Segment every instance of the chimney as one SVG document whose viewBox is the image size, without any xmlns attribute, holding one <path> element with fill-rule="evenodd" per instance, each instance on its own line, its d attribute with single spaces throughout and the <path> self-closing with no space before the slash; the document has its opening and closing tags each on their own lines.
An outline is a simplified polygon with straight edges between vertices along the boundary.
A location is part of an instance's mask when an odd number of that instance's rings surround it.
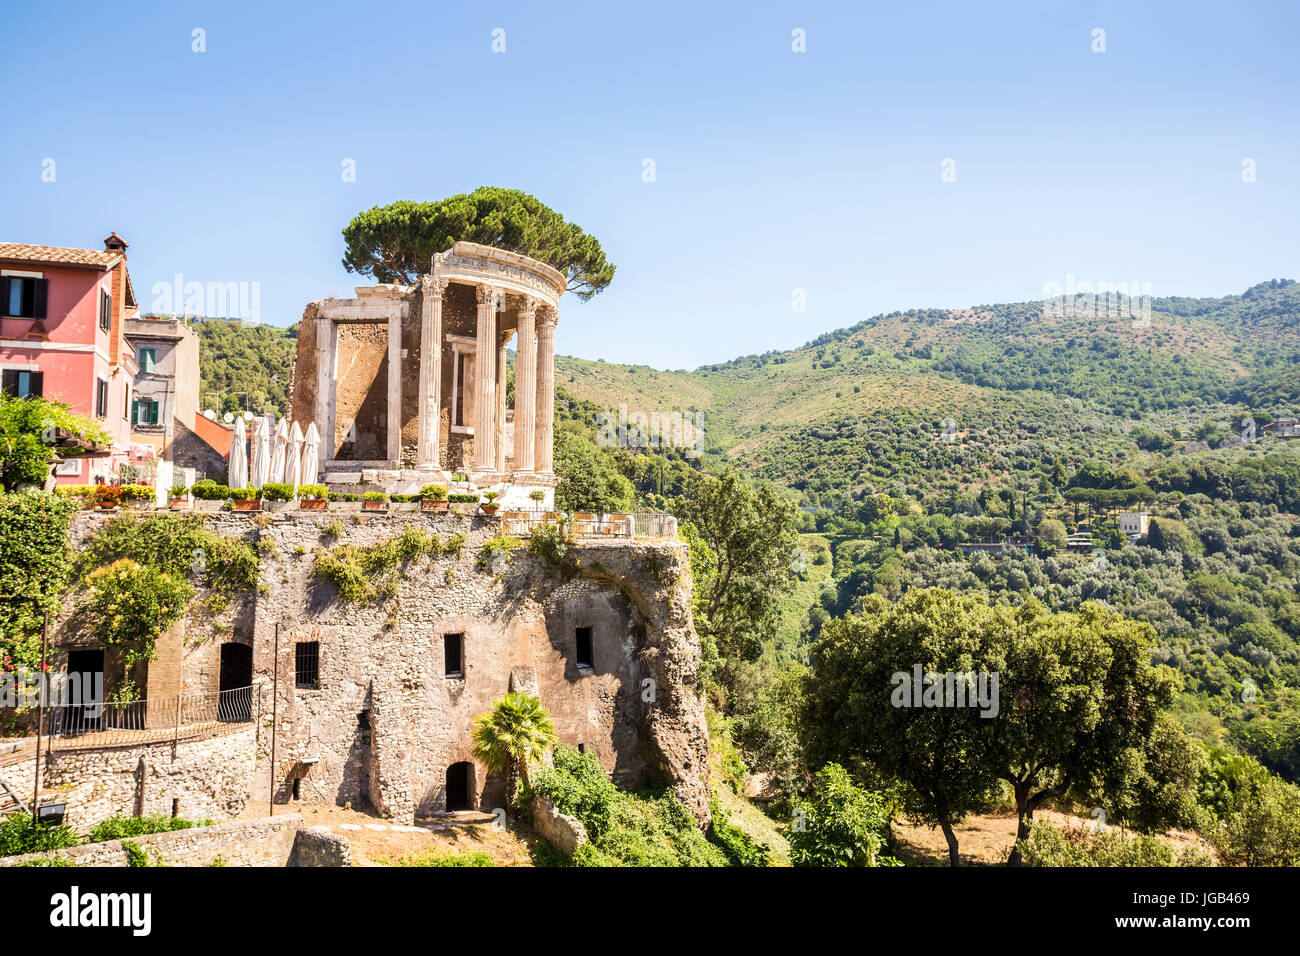
<svg viewBox="0 0 1300 956">
<path fill-rule="evenodd" d="M 127 243 L 113 231 L 104 241 L 106 251 L 119 254 L 122 258 L 118 260 L 112 271 L 110 289 L 112 300 L 109 348 L 109 363 L 116 368 L 121 361 L 126 285 L 126 267 L 125 260 Z"/>
</svg>

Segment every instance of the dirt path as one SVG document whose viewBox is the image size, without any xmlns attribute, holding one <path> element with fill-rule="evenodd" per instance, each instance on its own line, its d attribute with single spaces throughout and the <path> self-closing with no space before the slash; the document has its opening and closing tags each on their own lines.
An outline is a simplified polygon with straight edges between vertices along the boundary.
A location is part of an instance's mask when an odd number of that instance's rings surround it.
<svg viewBox="0 0 1300 956">
<path fill-rule="evenodd" d="M 310 805 L 276 811 L 297 813 L 304 817 L 304 826 L 324 826 L 348 839 L 352 847 L 354 866 L 376 866 L 415 854 L 451 855 L 472 852 L 486 853 L 497 866 L 531 866 L 530 847 L 539 838 L 526 826 L 503 828 L 488 814 L 469 812 L 419 822 L 409 828 L 359 811 L 334 806 Z"/>
</svg>

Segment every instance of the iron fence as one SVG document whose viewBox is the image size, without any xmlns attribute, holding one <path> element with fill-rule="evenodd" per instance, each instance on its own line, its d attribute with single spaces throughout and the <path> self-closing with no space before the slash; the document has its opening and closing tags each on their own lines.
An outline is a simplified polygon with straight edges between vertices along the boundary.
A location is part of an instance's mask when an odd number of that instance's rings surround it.
<svg viewBox="0 0 1300 956">
<path fill-rule="evenodd" d="M 560 524 L 570 529 L 575 537 L 584 539 L 617 537 L 626 538 L 676 538 L 677 520 L 674 515 L 663 513 L 617 513 L 607 514 L 585 513 L 566 514 L 538 511 L 512 511 L 501 513 L 502 533 L 517 537 L 529 537 L 537 527 L 547 524 Z"/>
<path fill-rule="evenodd" d="M 52 750 L 78 749 L 152 743 L 213 733 L 251 722 L 261 713 L 261 687 L 248 686 L 218 692 L 126 701 L 103 701 L 52 708 L 48 713 L 47 732 Z"/>
</svg>

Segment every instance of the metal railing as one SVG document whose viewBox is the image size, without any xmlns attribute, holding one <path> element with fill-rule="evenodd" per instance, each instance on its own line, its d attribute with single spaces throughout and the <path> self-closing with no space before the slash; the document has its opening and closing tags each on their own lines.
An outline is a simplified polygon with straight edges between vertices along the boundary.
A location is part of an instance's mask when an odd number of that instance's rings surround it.
<svg viewBox="0 0 1300 956">
<path fill-rule="evenodd" d="M 261 713 L 261 688 L 249 686 L 217 692 L 118 702 L 108 701 L 59 707 L 49 710 L 46 729 L 52 750 L 94 748 L 159 742 L 212 734 L 251 722 Z"/>
<path fill-rule="evenodd" d="M 575 537 L 585 539 L 598 538 L 676 538 L 677 521 L 674 515 L 663 513 L 617 513 L 607 514 L 585 513 L 565 514 L 537 511 L 501 512 L 502 533 L 517 537 L 529 537 L 538 526 L 558 523 L 570 528 Z"/>
</svg>

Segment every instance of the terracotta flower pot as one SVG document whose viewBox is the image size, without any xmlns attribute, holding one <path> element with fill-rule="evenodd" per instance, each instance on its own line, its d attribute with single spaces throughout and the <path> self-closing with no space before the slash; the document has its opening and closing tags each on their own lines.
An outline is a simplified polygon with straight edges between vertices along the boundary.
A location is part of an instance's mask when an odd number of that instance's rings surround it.
<svg viewBox="0 0 1300 956">
<path fill-rule="evenodd" d="M 387 502 L 383 501 L 363 500 L 362 505 L 362 511 L 383 511 L 387 510 Z"/>
<path fill-rule="evenodd" d="M 173 498 L 169 499 L 169 509 L 173 511 L 186 510 L 189 504 L 188 498 L 183 497 L 179 498 Z"/>
<path fill-rule="evenodd" d="M 449 503 L 446 499 L 436 500 L 435 499 L 421 499 L 421 511 L 444 512 L 448 510 Z"/>
<path fill-rule="evenodd" d="M 500 506 L 494 502 L 495 503 L 483 503 L 480 507 L 484 514 L 493 515 L 498 511 Z"/>
<path fill-rule="evenodd" d="M 327 499 L 299 499 L 299 506 L 300 510 L 309 511 L 319 511 L 326 510 L 328 503 Z"/>
<path fill-rule="evenodd" d="M 253 499 L 251 500 L 233 500 L 234 511 L 258 511 L 262 510 L 262 499 Z"/>
</svg>

